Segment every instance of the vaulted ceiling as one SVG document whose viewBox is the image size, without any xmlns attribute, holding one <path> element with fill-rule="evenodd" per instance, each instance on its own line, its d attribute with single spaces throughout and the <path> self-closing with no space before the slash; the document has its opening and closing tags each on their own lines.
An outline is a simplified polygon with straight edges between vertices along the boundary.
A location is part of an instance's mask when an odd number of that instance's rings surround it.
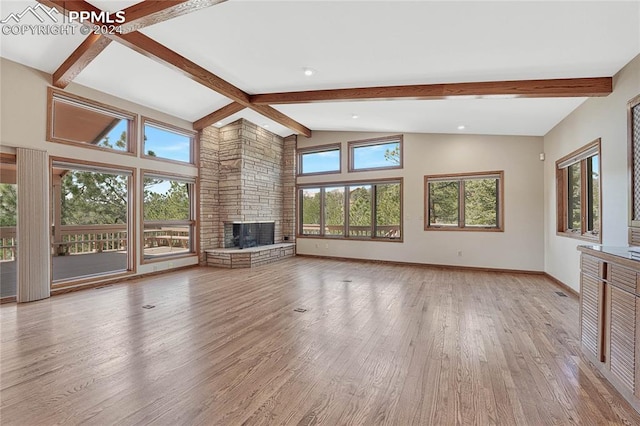
<svg viewBox="0 0 640 426">
<path fill-rule="evenodd" d="M 0 56 L 54 74 L 63 85 L 72 81 L 196 123 L 222 125 L 242 117 L 281 135 L 317 130 L 354 130 L 408 132 L 543 135 L 584 101 L 587 95 L 606 95 L 606 79 L 579 80 L 612 76 L 640 52 L 640 2 L 590 1 L 547 2 L 315 1 L 211 1 L 163 2 L 165 10 L 152 13 L 152 2 L 122 1 L 57 2 L 42 0 L 45 5 L 63 4 L 66 9 L 85 6 L 110 11 L 126 10 L 128 21 L 137 13 L 148 17 L 131 23 L 140 30 L 108 40 L 102 36 L 90 41 L 86 35 L 1 35 Z M 1 1 L 1 19 L 37 3 L 33 1 Z M 289 93 L 402 85 L 382 92 L 377 89 L 312 93 Z M 466 83 L 520 81 L 506 84 L 462 85 Z M 71 54 L 80 50 L 85 54 L 80 60 Z M 309 77 L 303 73 L 307 67 L 315 72 Z M 173 3 L 182 9 L 172 9 L 165 3 Z M 575 79 L 567 82 L 547 81 L 557 79 Z"/>
</svg>

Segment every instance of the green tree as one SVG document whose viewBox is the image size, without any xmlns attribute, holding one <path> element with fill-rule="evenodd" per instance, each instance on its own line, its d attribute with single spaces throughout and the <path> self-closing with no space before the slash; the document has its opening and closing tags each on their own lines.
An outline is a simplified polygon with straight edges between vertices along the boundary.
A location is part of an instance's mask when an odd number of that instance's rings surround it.
<svg viewBox="0 0 640 426">
<path fill-rule="evenodd" d="M 7 226 L 9 227 L 16 226 L 17 214 L 17 200 L 16 185 L 4 183 L 0 183 L 0 226 Z"/>
<path fill-rule="evenodd" d="M 376 225 L 380 227 L 386 227 L 393 226 L 394 228 L 390 230 L 386 228 L 378 230 L 377 236 L 383 236 L 398 237 L 399 227 L 401 220 L 401 201 L 400 186 L 397 182 L 392 184 L 380 184 L 376 185 Z"/>
<path fill-rule="evenodd" d="M 459 181 L 437 181 L 435 182 L 429 182 L 429 224 L 452 225 L 458 225 L 458 217 Z"/>
<path fill-rule="evenodd" d="M 344 187 L 338 188 L 325 188 L 325 226 L 330 227 L 344 227 L 344 206 L 345 202 L 344 191 Z M 325 230 L 325 233 L 333 235 L 342 235 L 344 230 L 335 228 Z"/>
<path fill-rule="evenodd" d="M 144 184 L 144 220 L 154 221 L 171 220 L 187 220 L 190 218 L 189 185 L 185 183 L 176 181 L 166 181 L 146 178 Z M 169 189 L 165 192 L 156 187 L 165 182 L 169 182 Z"/>
<path fill-rule="evenodd" d="M 465 181 L 465 226 L 497 226 L 497 200 L 498 192 L 496 179 L 474 179 Z"/>
<path fill-rule="evenodd" d="M 371 234 L 370 230 L 371 222 L 371 194 L 372 188 L 370 184 L 357 187 L 350 187 L 349 202 L 349 224 L 351 231 L 351 235 L 370 236 Z M 351 227 L 370 227 L 366 230 L 356 230 Z"/>
<path fill-rule="evenodd" d="M 111 224 L 127 224 L 128 184 L 127 176 L 97 172 L 74 170 L 68 170 L 61 179 L 61 224 L 66 225 L 88 225 Z"/>
</svg>

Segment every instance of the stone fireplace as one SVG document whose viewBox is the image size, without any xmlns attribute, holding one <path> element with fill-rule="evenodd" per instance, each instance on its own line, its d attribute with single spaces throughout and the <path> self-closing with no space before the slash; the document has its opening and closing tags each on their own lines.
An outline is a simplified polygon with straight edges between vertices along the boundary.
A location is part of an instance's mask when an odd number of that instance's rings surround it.
<svg viewBox="0 0 640 426">
<path fill-rule="evenodd" d="M 211 237 L 203 236 L 202 240 L 210 243 L 201 248 L 206 254 L 205 263 L 212 266 L 235 267 L 252 266 L 295 255 L 295 137 L 283 138 L 241 118 L 219 129 L 211 128 L 201 133 L 201 143 L 205 150 L 201 149 L 201 163 L 206 165 L 202 171 L 203 180 L 210 179 L 210 187 L 201 187 L 201 193 L 209 210 L 201 210 L 202 221 L 201 228 L 209 230 Z"/>
</svg>

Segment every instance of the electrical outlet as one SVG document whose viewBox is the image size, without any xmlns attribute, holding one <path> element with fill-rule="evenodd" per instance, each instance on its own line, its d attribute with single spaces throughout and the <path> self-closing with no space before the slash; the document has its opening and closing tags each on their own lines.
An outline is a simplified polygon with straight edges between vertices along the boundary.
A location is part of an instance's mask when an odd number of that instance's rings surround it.
<svg viewBox="0 0 640 426">
<path fill-rule="evenodd" d="M 317 242 L 315 245 L 315 248 L 319 248 L 319 244 Z"/>
<path fill-rule="evenodd" d="M 325 243 L 325 249 L 328 249 L 329 248 L 329 244 L 327 243 Z"/>
<path fill-rule="evenodd" d="M 457 252 L 457 256 L 462 257 L 463 255 L 463 254 L 462 250 L 458 250 Z"/>
</svg>

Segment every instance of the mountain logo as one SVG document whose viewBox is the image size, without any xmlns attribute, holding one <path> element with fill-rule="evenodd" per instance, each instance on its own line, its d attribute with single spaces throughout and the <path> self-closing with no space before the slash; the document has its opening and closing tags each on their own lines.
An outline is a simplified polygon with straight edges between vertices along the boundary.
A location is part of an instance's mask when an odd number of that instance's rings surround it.
<svg viewBox="0 0 640 426">
<path fill-rule="evenodd" d="M 46 15 L 53 23 L 58 23 L 58 19 L 55 15 L 60 13 L 55 7 L 49 8 L 39 3 L 34 6 L 29 6 L 19 13 L 11 13 L 4 19 L 0 20 L 0 24 L 5 24 L 12 20 L 19 24 L 25 15 L 32 14 L 41 23 L 45 23 L 45 18 L 43 18 L 42 14 Z"/>
</svg>

